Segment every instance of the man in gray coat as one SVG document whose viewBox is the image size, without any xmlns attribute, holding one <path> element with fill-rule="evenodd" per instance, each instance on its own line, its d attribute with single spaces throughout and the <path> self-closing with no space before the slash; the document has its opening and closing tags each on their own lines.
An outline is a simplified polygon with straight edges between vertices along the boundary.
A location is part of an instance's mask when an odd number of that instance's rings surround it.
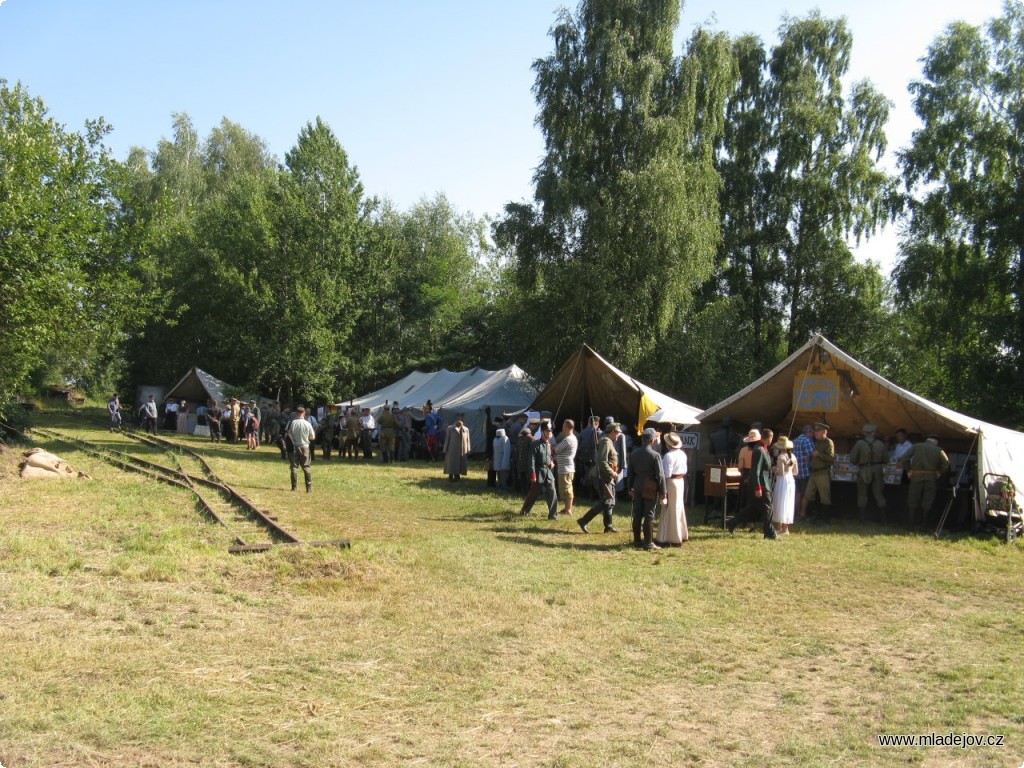
<svg viewBox="0 0 1024 768">
<path fill-rule="evenodd" d="M 656 507 L 661 500 L 667 498 L 667 490 L 664 475 L 662 458 L 655 449 L 660 438 L 656 430 L 649 428 L 642 433 L 642 445 L 631 452 L 629 459 L 631 478 L 633 545 L 637 549 L 656 550 L 660 548 L 653 540 L 653 527 Z"/>
</svg>

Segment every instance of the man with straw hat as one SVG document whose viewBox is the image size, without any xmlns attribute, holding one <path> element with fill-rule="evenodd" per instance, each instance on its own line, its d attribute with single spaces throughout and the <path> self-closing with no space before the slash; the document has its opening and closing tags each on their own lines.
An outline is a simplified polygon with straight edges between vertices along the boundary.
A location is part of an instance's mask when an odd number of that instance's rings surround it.
<svg viewBox="0 0 1024 768">
<path fill-rule="evenodd" d="M 772 505 L 772 489 L 771 485 L 772 465 L 770 456 L 764 444 L 764 439 L 759 429 L 751 429 L 743 441 L 751 450 L 751 468 L 747 476 L 748 491 L 746 504 L 740 508 L 735 516 L 727 522 L 727 528 L 732 534 L 738 525 L 747 523 L 751 516 L 762 521 L 765 538 L 778 538 L 768 515 Z"/>
</svg>

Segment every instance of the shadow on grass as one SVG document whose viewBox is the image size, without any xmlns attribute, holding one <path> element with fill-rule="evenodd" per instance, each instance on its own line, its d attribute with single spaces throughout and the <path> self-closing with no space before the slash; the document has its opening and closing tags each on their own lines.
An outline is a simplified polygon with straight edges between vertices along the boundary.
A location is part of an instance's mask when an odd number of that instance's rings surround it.
<svg viewBox="0 0 1024 768">
<path fill-rule="evenodd" d="M 621 541 L 604 543 L 593 541 L 592 537 L 582 535 L 575 537 L 570 541 L 553 541 L 534 537 L 527 534 L 534 533 L 540 533 L 549 534 L 554 533 L 565 534 L 564 530 L 536 530 L 534 531 L 525 531 L 519 535 L 512 535 L 502 534 L 495 537 L 500 541 L 548 549 L 579 550 L 598 552 L 606 552 L 632 550 L 632 545 Z"/>
</svg>

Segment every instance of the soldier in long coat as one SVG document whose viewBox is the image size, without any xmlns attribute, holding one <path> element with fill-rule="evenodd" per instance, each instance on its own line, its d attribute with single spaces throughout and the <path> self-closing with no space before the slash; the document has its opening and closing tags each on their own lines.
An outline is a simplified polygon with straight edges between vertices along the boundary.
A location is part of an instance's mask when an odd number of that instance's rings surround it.
<svg viewBox="0 0 1024 768">
<path fill-rule="evenodd" d="M 455 482 L 459 480 L 461 475 L 468 473 L 468 455 L 471 450 L 470 433 L 461 420 L 458 420 L 447 428 L 443 449 L 444 459 L 444 471 L 449 477 L 449 482 Z"/>
</svg>

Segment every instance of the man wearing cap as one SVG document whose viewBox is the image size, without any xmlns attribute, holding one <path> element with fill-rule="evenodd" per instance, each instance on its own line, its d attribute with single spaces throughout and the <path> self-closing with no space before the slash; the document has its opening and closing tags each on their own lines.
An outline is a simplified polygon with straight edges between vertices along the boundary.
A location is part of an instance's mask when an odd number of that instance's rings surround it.
<svg viewBox="0 0 1024 768">
<path fill-rule="evenodd" d="M 910 483 L 908 493 L 908 524 L 912 526 L 916 524 L 916 510 L 919 506 L 922 511 L 920 524 L 926 526 L 928 522 L 928 517 L 935 499 L 937 480 L 949 469 L 949 460 L 947 455 L 938 445 L 938 435 L 930 434 L 925 441 L 913 445 L 904 455 L 902 461 L 904 472 L 908 474 Z"/>
<path fill-rule="evenodd" d="M 587 526 L 591 520 L 599 514 L 603 515 L 604 533 L 618 532 L 613 525 L 613 515 L 616 499 L 615 486 L 619 478 L 618 454 L 615 447 L 615 443 L 621 433 L 621 425 L 612 421 L 605 428 L 604 433 L 595 450 L 595 462 L 597 469 L 596 489 L 598 496 L 597 502 L 577 522 L 584 533 L 589 533 Z"/>
<path fill-rule="evenodd" d="M 863 437 L 856 442 L 850 454 L 850 461 L 858 466 L 857 483 L 857 504 L 862 521 L 865 519 L 868 502 L 868 489 L 870 488 L 884 521 L 886 505 L 884 494 L 884 466 L 887 456 L 887 448 L 884 442 L 876 436 L 876 425 L 869 423 L 863 426 Z"/>
<path fill-rule="evenodd" d="M 399 427 L 399 423 L 390 405 L 385 403 L 382 414 L 380 417 L 378 424 L 380 431 L 379 442 L 382 455 L 382 462 L 385 464 L 391 463 L 395 461 L 395 448 L 397 433 Z"/>
<path fill-rule="evenodd" d="M 404 462 L 408 460 L 410 456 L 410 450 L 412 423 L 412 417 L 409 408 L 400 408 L 398 403 L 394 402 L 392 408 L 392 412 L 396 417 L 398 423 L 398 427 L 396 435 L 396 445 L 397 461 Z"/>
<path fill-rule="evenodd" d="M 814 432 L 815 445 L 810 458 L 811 473 L 801 507 L 801 517 L 805 517 L 810 504 L 820 499 L 821 507 L 820 518 L 822 522 L 828 522 L 831 509 L 831 469 L 835 459 L 835 452 L 834 443 L 828 437 L 828 425 L 822 422 L 814 423 Z"/>
<path fill-rule="evenodd" d="M 548 519 L 557 520 L 557 499 L 555 489 L 554 461 L 552 461 L 550 440 L 552 436 L 552 430 L 550 422 L 543 422 L 541 429 L 541 437 L 533 442 L 530 451 L 530 471 L 531 489 L 519 514 L 529 515 L 537 496 L 543 493 L 548 507 Z"/>
<path fill-rule="evenodd" d="M 269 445 L 276 445 L 280 434 L 281 426 L 280 419 L 281 415 L 279 402 L 275 401 L 269 405 L 265 418 L 261 420 L 263 436 L 264 442 Z"/>
<path fill-rule="evenodd" d="M 288 426 L 287 431 L 293 445 L 290 465 L 291 491 L 297 491 L 297 469 L 301 466 L 304 475 L 306 492 L 311 492 L 312 486 L 311 463 L 311 442 L 316 435 L 310 422 L 306 418 L 306 410 L 304 406 L 298 406 L 296 418 L 292 420 Z"/>
<path fill-rule="evenodd" d="M 440 442 L 442 433 L 444 429 L 443 421 L 440 416 L 433 408 L 432 402 L 429 399 L 424 406 L 425 415 L 424 420 L 424 433 L 428 458 L 429 461 L 435 461 L 440 450 Z"/>
<path fill-rule="evenodd" d="M 802 502 L 811 473 L 810 459 L 814 449 L 813 424 L 804 424 L 801 433 L 793 442 L 793 456 L 797 463 L 795 507 L 799 517 L 804 518 L 804 513 L 802 507 Z"/>
<path fill-rule="evenodd" d="M 360 424 L 356 409 L 353 407 L 348 410 L 344 425 L 344 432 L 342 446 L 344 456 L 354 459 L 357 458 L 360 435 Z"/>
<path fill-rule="evenodd" d="M 662 458 L 655 449 L 660 439 L 656 429 L 649 428 L 644 430 L 641 436 L 642 446 L 633 450 L 629 457 L 630 474 L 631 478 L 633 547 L 649 550 L 656 550 L 660 548 L 653 540 L 653 527 L 656 507 L 660 501 L 667 498 L 667 491 L 664 474 Z"/>
<path fill-rule="evenodd" d="M 532 492 L 536 493 L 530 480 L 532 461 L 531 452 L 534 441 L 531 426 L 527 422 L 520 431 L 516 439 L 517 451 L 515 470 L 518 477 L 520 492 L 528 495 Z"/>
</svg>

